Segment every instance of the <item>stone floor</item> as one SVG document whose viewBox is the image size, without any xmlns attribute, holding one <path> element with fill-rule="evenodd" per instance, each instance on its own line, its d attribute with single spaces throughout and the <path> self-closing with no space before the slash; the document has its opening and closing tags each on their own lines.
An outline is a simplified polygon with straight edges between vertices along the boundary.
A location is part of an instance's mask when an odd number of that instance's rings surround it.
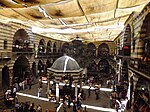
<svg viewBox="0 0 150 112">
<path fill-rule="evenodd" d="M 46 99 L 46 95 L 47 85 L 45 84 L 43 84 L 42 97 L 38 98 L 37 95 L 38 87 L 38 83 L 37 83 L 33 85 L 32 86 L 30 90 L 28 89 L 22 90 L 18 92 L 17 91 L 18 100 L 19 102 L 23 102 L 30 101 L 31 103 L 40 104 L 42 107 L 43 112 L 47 111 L 46 110 L 46 109 L 56 111 L 56 110 L 59 105 L 60 104 L 56 104 L 58 103 L 48 101 L 47 97 Z M 91 90 L 91 95 L 92 96 L 88 97 L 88 90 L 86 89 L 84 89 L 85 92 L 87 97 L 86 98 L 86 99 L 82 101 L 82 107 L 87 107 L 88 112 L 105 112 L 103 111 L 109 112 L 113 112 L 113 111 L 115 112 L 115 110 L 111 109 L 109 105 L 109 98 L 110 92 L 106 91 L 100 91 L 100 99 L 96 100 L 95 91 L 93 90 Z M 71 108 L 67 108 L 67 112 L 72 112 L 72 106 Z M 11 112 L 11 109 L 14 107 L 12 107 L 8 109 L 7 108 L 8 112 Z M 59 111 L 59 112 L 63 112 L 62 106 Z M 95 107 L 95 109 L 92 108 Z M 103 110 L 106 109 L 108 110 Z"/>
</svg>

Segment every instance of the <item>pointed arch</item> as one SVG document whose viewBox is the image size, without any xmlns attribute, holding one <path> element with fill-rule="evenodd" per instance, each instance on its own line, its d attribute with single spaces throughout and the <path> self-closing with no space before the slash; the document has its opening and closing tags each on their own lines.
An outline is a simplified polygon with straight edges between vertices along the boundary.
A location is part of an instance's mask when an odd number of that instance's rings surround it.
<svg viewBox="0 0 150 112">
<path fill-rule="evenodd" d="M 57 45 L 56 41 L 53 45 L 53 53 L 56 53 L 57 51 Z"/>
<path fill-rule="evenodd" d="M 15 52 L 19 52 L 22 51 L 20 52 L 25 51 L 28 49 L 30 41 L 29 38 L 28 34 L 24 29 L 21 29 L 17 30 L 18 31 L 14 34 L 13 41 L 13 46 L 12 51 Z"/>
<path fill-rule="evenodd" d="M 43 39 L 42 38 L 39 42 L 38 49 L 38 53 L 44 53 L 45 51 L 45 47 L 46 49 L 45 44 L 45 40 Z"/>
<path fill-rule="evenodd" d="M 28 77 L 32 74 L 30 69 L 30 65 L 28 59 L 23 55 L 22 55 L 18 57 L 14 64 L 13 69 L 13 81 L 16 82 L 20 82 L 24 80 L 24 79 Z"/>
<path fill-rule="evenodd" d="M 47 46 L 46 51 L 47 53 L 51 53 L 52 43 L 50 40 L 47 42 Z"/>
<path fill-rule="evenodd" d="M 69 50 L 69 44 L 70 43 L 66 42 L 62 45 L 62 49 L 61 50 L 63 54 L 68 54 Z"/>
<path fill-rule="evenodd" d="M 88 54 L 89 56 L 93 56 L 96 57 L 96 46 L 92 43 L 88 43 L 87 48 L 88 46 Z"/>
<path fill-rule="evenodd" d="M 105 59 L 101 59 L 103 60 L 100 60 L 98 64 L 98 68 L 99 72 L 105 74 L 109 74 L 109 62 Z"/>
<path fill-rule="evenodd" d="M 98 56 L 100 57 L 104 57 L 109 56 L 109 46 L 105 43 L 103 43 L 99 45 L 98 50 Z"/>
</svg>

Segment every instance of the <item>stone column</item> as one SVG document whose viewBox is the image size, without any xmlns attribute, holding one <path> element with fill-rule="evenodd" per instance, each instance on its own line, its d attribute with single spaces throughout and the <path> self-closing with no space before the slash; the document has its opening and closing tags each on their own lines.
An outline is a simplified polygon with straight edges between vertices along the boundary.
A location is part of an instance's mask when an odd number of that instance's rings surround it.
<svg viewBox="0 0 150 112">
<path fill-rule="evenodd" d="M 59 84 L 60 83 L 56 82 L 56 103 L 59 103 Z"/>
<path fill-rule="evenodd" d="M 47 85 L 48 83 L 47 90 L 47 94 L 49 94 L 50 86 L 50 74 L 48 72 L 47 81 Z"/>
<path fill-rule="evenodd" d="M 75 95 L 76 99 L 74 100 L 77 100 L 78 95 L 78 91 L 77 84 L 79 83 L 75 82 Z"/>
<path fill-rule="evenodd" d="M 80 93 L 82 90 L 82 74 L 80 74 Z"/>
</svg>

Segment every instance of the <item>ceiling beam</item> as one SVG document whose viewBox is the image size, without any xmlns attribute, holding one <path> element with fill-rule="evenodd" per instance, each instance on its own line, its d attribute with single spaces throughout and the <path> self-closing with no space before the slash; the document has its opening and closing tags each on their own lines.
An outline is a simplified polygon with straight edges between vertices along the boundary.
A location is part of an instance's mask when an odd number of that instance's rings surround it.
<svg viewBox="0 0 150 112">
<path fill-rule="evenodd" d="M 88 23 L 90 23 L 82 7 L 79 1 L 80 0 L 76 0 L 80 10 L 82 12 L 86 19 Z"/>
</svg>

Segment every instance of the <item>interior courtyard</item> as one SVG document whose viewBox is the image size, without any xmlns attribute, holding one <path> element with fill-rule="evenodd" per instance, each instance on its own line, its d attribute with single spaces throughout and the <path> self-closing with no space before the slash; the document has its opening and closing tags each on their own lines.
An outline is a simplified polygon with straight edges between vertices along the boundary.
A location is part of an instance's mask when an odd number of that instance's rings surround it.
<svg viewBox="0 0 150 112">
<path fill-rule="evenodd" d="M 0 112 L 149 112 L 150 110 L 150 4 L 149 0 L 95 0 L 4 0 L 0 1 Z"/>
</svg>

